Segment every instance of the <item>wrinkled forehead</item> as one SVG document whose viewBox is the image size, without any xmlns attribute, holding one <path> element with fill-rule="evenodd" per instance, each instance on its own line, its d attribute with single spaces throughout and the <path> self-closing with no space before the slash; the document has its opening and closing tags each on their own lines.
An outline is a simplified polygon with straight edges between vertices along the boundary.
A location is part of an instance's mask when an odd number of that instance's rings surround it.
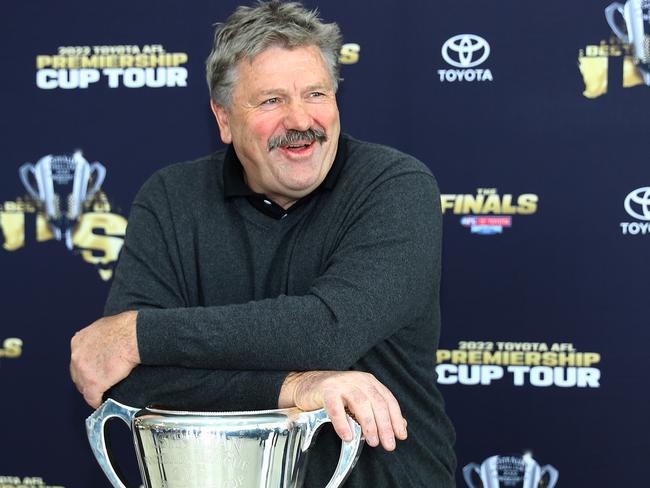
<svg viewBox="0 0 650 488">
<path fill-rule="evenodd" d="M 288 74 L 292 71 L 296 74 L 307 71 L 312 72 L 314 78 L 325 78 L 328 84 L 335 85 L 332 74 L 328 68 L 327 60 L 321 49 L 317 46 L 312 44 L 293 46 L 278 43 L 274 43 L 253 54 L 242 56 L 235 65 L 237 76 L 236 87 L 243 77 L 248 83 L 250 76 L 262 82 L 264 76 L 281 73 Z"/>
</svg>

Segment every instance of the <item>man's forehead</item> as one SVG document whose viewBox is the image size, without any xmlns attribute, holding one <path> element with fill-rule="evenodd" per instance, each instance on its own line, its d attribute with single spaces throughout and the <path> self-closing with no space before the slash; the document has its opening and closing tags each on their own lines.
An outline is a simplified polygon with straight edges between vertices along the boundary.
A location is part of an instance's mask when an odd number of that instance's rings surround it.
<svg viewBox="0 0 650 488">
<path fill-rule="evenodd" d="M 311 45 L 292 47 L 287 47 L 279 45 L 271 45 L 252 56 L 246 56 L 237 63 L 239 70 L 243 67 L 250 69 L 255 68 L 264 63 L 268 64 L 270 68 L 275 67 L 277 63 L 285 59 L 290 58 L 297 63 L 312 63 L 315 61 L 322 64 L 323 69 L 327 70 L 327 63 L 321 51 L 317 46 Z"/>
<path fill-rule="evenodd" d="M 309 45 L 292 48 L 288 48 L 280 46 L 271 46 L 251 58 L 244 58 L 237 64 L 240 82 L 244 77 L 248 88 L 253 88 L 261 93 L 273 91 L 277 88 L 290 88 L 286 87 L 274 86 L 275 77 L 284 77 L 288 74 L 293 74 L 300 77 L 301 89 L 331 89 L 333 85 L 326 61 L 318 47 Z"/>
<path fill-rule="evenodd" d="M 251 64 L 257 59 L 264 55 L 269 53 L 280 56 L 284 53 L 287 54 L 302 51 L 307 51 L 321 54 L 320 48 L 316 45 L 312 44 L 307 44 L 294 46 L 290 46 L 279 43 L 272 43 L 260 49 L 253 54 L 244 56 L 239 62 L 247 62 Z"/>
</svg>

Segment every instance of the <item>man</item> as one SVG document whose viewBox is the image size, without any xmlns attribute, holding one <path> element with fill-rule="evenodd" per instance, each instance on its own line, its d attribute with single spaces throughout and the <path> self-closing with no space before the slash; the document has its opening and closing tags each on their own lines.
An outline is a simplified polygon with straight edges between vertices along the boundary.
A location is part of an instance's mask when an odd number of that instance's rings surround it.
<svg viewBox="0 0 650 488">
<path fill-rule="evenodd" d="M 454 434 L 435 385 L 434 360 L 439 331 L 438 293 L 441 225 L 438 190 L 434 179 L 424 165 L 401 152 L 341 135 L 336 97 L 341 36 L 336 24 L 325 24 L 297 3 L 272 2 L 240 8 L 218 29 L 207 67 L 212 107 L 226 150 L 194 162 L 178 164 L 159 171 L 143 187 L 134 202 L 125 244 L 105 311 L 106 316 L 76 334 L 72 341 L 71 376 L 88 403 L 96 408 L 106 395 L 135 407 L 153 403 L 172 408 L 212 410 L 263 409 L 296 406 L 308 410 L 326 407 L 339 438 L 352 437 L 345 417 L 346 408 L 358 419 L 369 446 L 363 453 L 345 486 L 452 487 L 455 462 L 452 446 Z M 305 484 L 309 487 L 323 486 L 333 471 L 339 450 L 335 433 L 325 430 L 316 442 Z"/>
</svg>

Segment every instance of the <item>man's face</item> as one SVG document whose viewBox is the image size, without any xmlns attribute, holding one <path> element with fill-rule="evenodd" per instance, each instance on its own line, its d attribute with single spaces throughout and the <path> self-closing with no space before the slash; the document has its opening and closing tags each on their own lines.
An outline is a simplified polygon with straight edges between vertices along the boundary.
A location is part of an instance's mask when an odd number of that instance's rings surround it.
<svg viewBox="0 0 650 488">
<path fill-rule="evenodd" d="M 335 158 L 340 130 L 339 116 L 333 84 L 327 67 L 318 47 L 306 47 L 290 50 L 272 46 L 249 61 L 243 59 L 238 66 L 238 80 L 233 91 L 232 106 L 228 109 L 211 102 L 223 142 L 227 144 L 232 143 L 244 169 L 247 184 L 254 192 L 263 193 L 285 208 L 317 188 L 326 176 Z M 310 140 L 308 135 L 296 135 L 295 131 L 321 132 L 326 139 Z M 287 134 L 294 136 L 283 140 Z"/>
</svg>

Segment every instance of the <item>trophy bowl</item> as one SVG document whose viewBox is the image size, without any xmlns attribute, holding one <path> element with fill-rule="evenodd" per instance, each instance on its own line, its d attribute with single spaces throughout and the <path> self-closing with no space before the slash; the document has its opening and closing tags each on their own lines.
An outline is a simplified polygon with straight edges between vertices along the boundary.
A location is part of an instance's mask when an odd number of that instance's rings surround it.
<svg viewBox="0 0 650 488">
<path fill-rule="evenodd" d="M 306 413 L 297 408 L 241 412 L 197 412 L 165 410 L 150 407 L 139 409 L 108 399 L 86 421 L 87 433 L 94 455 L 114 488 L 127 488 L 114 469 L 108 454 L 105 436 L 105 425 L 108 420 L 116 417 L 128 424 L 132 432 L 141 475 L 146 488 L 299 488 L 303 485 L 308 451 L 322 425 L 331 421 L 324 409 Z M 354 436 L 350 442 L 343 441 L 338 465 L 326 488 L 335 488 L 343 483 L 356 463 L 362 448 L 361 428 L 352 418 L 348 417 Z"/>
</svg>

